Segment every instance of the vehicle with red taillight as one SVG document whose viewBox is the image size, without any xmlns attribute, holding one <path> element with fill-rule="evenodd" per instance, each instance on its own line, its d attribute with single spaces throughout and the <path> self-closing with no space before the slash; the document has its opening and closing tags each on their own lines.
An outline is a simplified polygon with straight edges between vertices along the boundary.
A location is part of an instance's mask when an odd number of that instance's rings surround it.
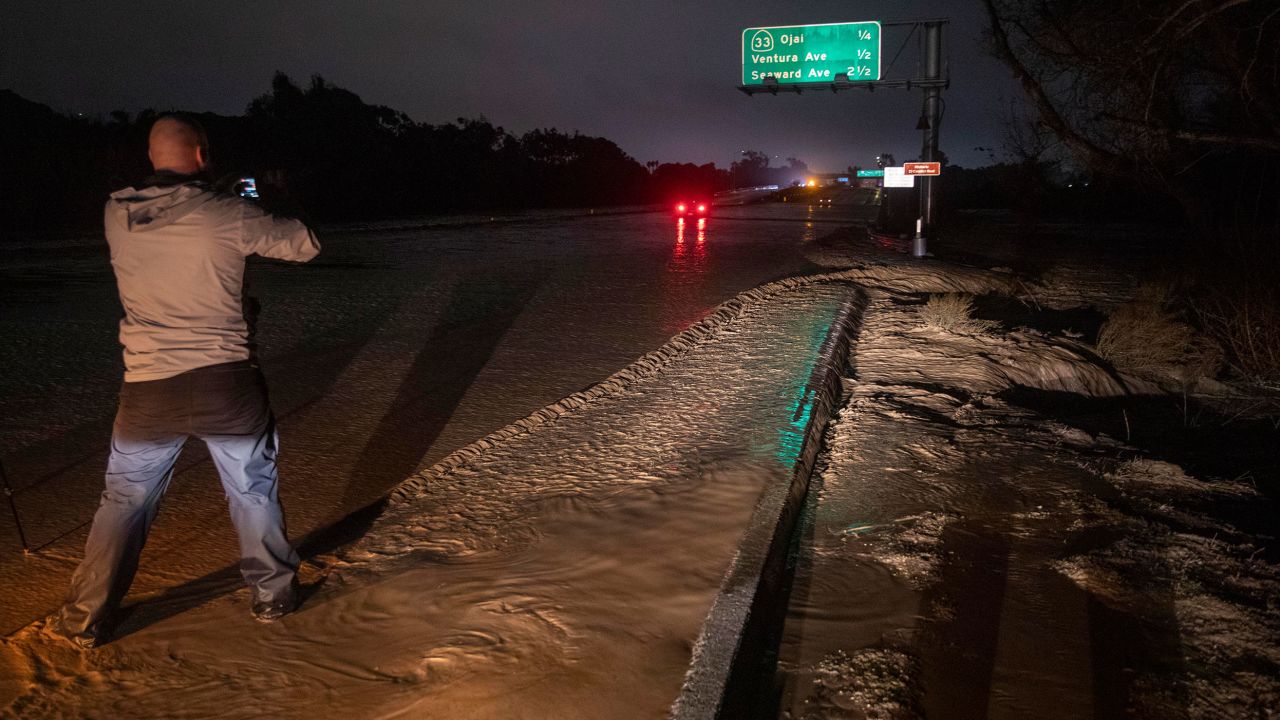
<svg viewBox="0 0 1280 720">
<path fill-rule="evenodd" d="M 705 200 L 683 200 L 675 203 L 673 207 L 675 214 L 679 216 L 685 216 L 706 217 L 710 208 L 710 202 Z"/>
</svg>

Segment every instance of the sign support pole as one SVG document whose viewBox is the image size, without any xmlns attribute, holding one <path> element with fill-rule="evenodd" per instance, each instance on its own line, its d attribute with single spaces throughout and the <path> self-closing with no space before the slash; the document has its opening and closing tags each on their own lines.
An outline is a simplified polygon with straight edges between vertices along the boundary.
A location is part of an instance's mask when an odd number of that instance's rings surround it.
<svg viewBox="0 0 1280 720">
<path fill-rule="evenodd" d="M 941 87 L 937 83 L 924 87 L 923 117 L 928 127 L 923 128 L 922 160 L 927 162 L 938 161 L 938 138 L 941 115 Z M 936 177 L 928 176 L 920 178 L 922 182 L 920 197 L 920 216 L 923 227 L 918 230 L 916 240 L 913 244 L 913 255 L 921 257 L 927 254 L 927 237 L 933 233 L 936 217 Z M 924 26 L 924 80 L 942 81 L 942 36 L 943 22 L 925 21 Z"/>
</svg>

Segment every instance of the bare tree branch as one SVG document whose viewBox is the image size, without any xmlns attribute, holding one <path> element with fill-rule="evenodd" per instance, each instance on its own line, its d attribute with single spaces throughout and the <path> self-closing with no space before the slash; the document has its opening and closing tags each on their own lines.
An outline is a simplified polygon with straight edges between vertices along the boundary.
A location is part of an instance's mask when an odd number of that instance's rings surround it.
<svg viewBox="0 0 1280 720">
<path fill-rule="evenodd" d="M 1224 133 L 1203 132 L 1188 130 L 1173 130 L 1170 135 L 1180 140 L 1194 142 L 1260 148 L 1280 152 L 1280 138 L 1272 138 Z"/>
<path fill-rule="evenodd" d="M 1280 151 L 1280 138 L 1232 133 L 1204 131 L 1163 126 L 1143 120 L 1121 116 L 1113 113 L 1100 113 L 1099 117 L 1139 130 L 1168 138 L 1191 142 L 1259 148 Z"/>
<path fill-rule="evenodd" d="M 1190 23 L 1174 36 L 1174 40 L 1180 40 L 1196 30 L 1201 26 L 1210 18 L 1233 7 L 1248 3 L 1251 0 L 1227 0 L 1220 5 L 1203 13 Z"/>
<path fill-rule="evenodd" d="M 1200 2 L 1200 0 L 1187 0 L 1173 12 L 1168 15 L 1165 19 L 1147 39 L 1145 44 L 1149 46 L 1157 41 L 1168 26 L 1176 20 L 1184 11 Z M 1204 22 L 1210 16 L 1236 5 L 1244 4 L 1250 0 L 1227 0 L 1218 7 L 1203 14 L 1187 27 L 1193 29 Z M 1185 28 L 1176 37 L 1184 36 L 1189 30 Z"/>
<path fill-rule="evenodd" d="M 1258 101 L 1250 88 L 1251 84 L 1250 78 L 1261 56 L 1262 40 L 1268 23 L 1280 14 L 1280 7 L 1277 7 L 1260 22 L 1256 34 L 1252 58 L 1241 74 L 1241 92 L 1246 101 Z M 1263 103 L 1267 112 L 1269 121 L 1275 124 L 1277 120 L 1276 116 L 1271 114 L 1269 104 Z"/>
<path fill-rule="evenodd" d="M 992 37 L 997 55 L 1011 68 L 1025 91 L 1035 104 L 1043 121 L 1063 142 L 1072 152 L 1081 155 L 1092 165 L 1105 172 L 1124 173 L 1124 161 L 1119 156 L 1100 147 L 1073 129 L 1065 120 L 1050 98 L 1042 85 L 1014 53 L 993 0 L 983 0 L 990 21 Z"/>
</svg>

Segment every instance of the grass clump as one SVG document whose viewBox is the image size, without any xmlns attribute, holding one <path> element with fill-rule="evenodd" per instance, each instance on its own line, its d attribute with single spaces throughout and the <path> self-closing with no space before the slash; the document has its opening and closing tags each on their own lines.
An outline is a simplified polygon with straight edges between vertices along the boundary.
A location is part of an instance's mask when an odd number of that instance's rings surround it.
<svg viewBox="0 0 1280 720">
<path fill-rule="evenodd" d="M 1099 355 L 1121 370 L 1143 375 L 1173 375 L 1187 381 L 1216 375 L 1221 367 L 1222 353 L 1217 344 L 1183 320 L 1181 314 L 1175 309 L 1178 295 L 1173 287 L 1164 283 L 1143 285 L 1133 300 L 1117 308 L 1101 326 L 1096 346 Z"/>
<path fill-rule="evenodd" d="M 947 332 L 965 334 L 981 334 L 993 330 L 999 324 L 992 321 L 973 318 L 973 296 L 961 293 L 932 294 L 921 311 L 921 317 L 927 326 Z"/>
</svg>

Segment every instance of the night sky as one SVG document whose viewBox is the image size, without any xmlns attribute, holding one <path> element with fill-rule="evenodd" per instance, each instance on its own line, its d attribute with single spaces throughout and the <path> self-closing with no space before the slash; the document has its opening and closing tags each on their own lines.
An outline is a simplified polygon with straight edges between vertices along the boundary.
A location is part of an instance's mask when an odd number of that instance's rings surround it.
<svg viewBox="0 0 1280 720">
<path fill-rule="evenodd" d="M 272 72 L 282 70 L 301 84 L 315 73 L 371 102 L 403 110 L 416 120 L 437 123 L 481 115 L 517 134 L 542 126 L 608 137 L 641 162 L 714 162 L 724 168 L 745 148 L 805 160 L 814 171 L 838 171 L 851 164 L 869 165 L 880 151 L 894 152 L 900 162 L 919 154 L 920 91 L 889 90 L 748 97 L 738 91 L 741 29 L 751 26 L 950 17 L 947 40 L 953 85 L 946 93 L 940 145 L 953 162 L 973 167 L 990 161 L 974 147 L 999 145 L 1004 108 L 1020 95 L 1008 72 L 983 51 L 983 15 L 977 2 L 718 0 L 706 2 L 369 2 L 160 3 L 102 0 L 92 3 L 4 3 L 0 31 L 0 85 L 59 110 L 90 113 L 147 108 L 242 113 L 252 98 L 268 91 Z M 914 77 L 917 43 L 913 38 L 885 78 Z M 903 29 L 886 28 L 883 47 L 886 68 L 906 34 Z"/>
</svg>

